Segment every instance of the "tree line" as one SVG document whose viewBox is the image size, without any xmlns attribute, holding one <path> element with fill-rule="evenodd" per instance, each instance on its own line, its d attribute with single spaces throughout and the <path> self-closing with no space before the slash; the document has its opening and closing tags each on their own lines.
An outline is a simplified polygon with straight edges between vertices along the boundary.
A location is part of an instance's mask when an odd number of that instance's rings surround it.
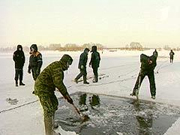
<svg viewBox="0 0 180 135">
<path fill-rule="evenodd" d="M 55 50 L 60 51 L 81 51 L 85 49 L 83 48 L 87 48 L 91 49 L 91 47 L 95 45 L 96 47 L 97 45 L 98 50 L 109 49 L 113 49 L 130 50 L 141 50 L 139 51 L 144 50 L 150 49 L 152 48 L 143 47 L 143 45 L 139 42 L 132 42 L 128 45 L 123 46 L 125 47 L 120 47 L 116 48 L 106 47 L 103 45 L 99 43 L 86 43 L 82 45 L 79 45 L 72 43 L 65 44 L 63 47 L 60 43 L 58 44 L 50 44 L 49 46 L 39 45 L 38 46 L 39 50 L 48 50 L 57 51 Z M 159 50 L 163 49 L 166 50 L 171 50 L 171 49 L 175 51 L 180 51 L 180 47 L 174 48 L 172 48 L 168 45 L 166 45 L 162 48 L 156 48 Z M 10 47 L 0 48 L 0 51 L 3 52 L 7 52 L 16 50 L 16 46 L 12 47 Z M 27 52 L 29 51 L 29 46 L 25 46 L 21 45 L 23 46 L 23 50 Z"/>
<path fill-rule="evenodd" d="M 69 44 L 65 44 L 63 47 L 61 44 L 51 44 L 48 46 L 38 45 L 37 43 L 38 49 L 42 51 L 43 50 L 61 51 L 77 51 L 84 50 L 84 48 L 89 48 L 90 50 L 92 46 L 97 46 L 98 48 L 98 50 L 103 50 L 101 49 L 105 48 L 102 44 L 98 43 L 86 43 L 82 45 L 78 45 L 73 43 L 67 43 Z M 17 49 L 17 44 L 16 46 L 10 47 L 6 47 L 0 48 L 0 51 L 6 51 L 4 52 L 12 51 Z M 31 46 L 25 46 L 21 45 L 23 46 L 23 50 L 25 51 L 29 51 L 29 47 Z"/>
</svg>

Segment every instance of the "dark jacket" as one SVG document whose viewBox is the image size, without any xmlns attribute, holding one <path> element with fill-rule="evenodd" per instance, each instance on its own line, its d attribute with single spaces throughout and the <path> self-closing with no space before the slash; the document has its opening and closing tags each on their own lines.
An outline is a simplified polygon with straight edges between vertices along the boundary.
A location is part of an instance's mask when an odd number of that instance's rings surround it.
<svg viewBox="0 0 180 135">
<path fill-rule="evenodd" d="M 88 54 L 84 49 L 84 51 L 80 56 L 79 61 L 78 68 L 81 69 L 82 64 L 85 69 L 86 67 L 86 66 L 88 58 Z"/>
<path fill-rule="evenodd" d="M 173 59 L 174 55 L 174 52 L 172 50 L 169 54 L 171 59 Z"/>
<path fill-rule="evenodd" d="M 40 69 L 42 65 L 42 57 L 41 53 L 37 51 L 35 54 L 31 54 L 30 58 L 29 59 L 29 66 L 28 67 L 29 69 L 36 68 Z"/>
<path fill-rule="evenodd" d="M 91 52 L 92 52 L 91 57 L 91 59 L 89 65 L 93 66 L 91 67 L 94 68 L 98 68 L 100 63 L 100 59 L 101 60 L 99 52 L 97 52 L 97 47 L 95 46 L 93 46 Z"/>
<path fill-rule="evenodd" d="M 147 72 L 151 72 L 154 71 L 155 67 L 156 67 L 157 63 L 156 64 L 157 57 L 153 55 L 152 56 L 148 56 L 144 54 L 141 54 L 140 57 L 141 67 L 141 71 Z M 152 61 L 152 63 L 151 64 L 148 62 Z"/>
<path fill-rule="evenodd" d="M 156 49 L 155 50 L 153 53 L 154 56 L 158 57 L 158 53 Z"/>
<path fill-rule="evenodd" d="M 22 46 L 20 44 L 19 46 L 18 44 L 17 49 L 14 53 L 13 55 L 13 59 L 15 63 L 15 68 L 22 69 L 24 65 L 25 61 L 25 57 Z"/>
</svg>

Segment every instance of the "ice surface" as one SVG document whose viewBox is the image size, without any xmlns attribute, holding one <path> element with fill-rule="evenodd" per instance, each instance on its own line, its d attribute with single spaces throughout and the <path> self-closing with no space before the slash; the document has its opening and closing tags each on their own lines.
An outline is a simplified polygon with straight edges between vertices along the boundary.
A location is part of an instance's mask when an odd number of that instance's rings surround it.
<svg viewBox="0 0 180 135">
<path fill-rule="evenodd" d="M 20 87 L 15 87 L 14 76 L 14 63 L 12 59 L 13 52 L 11 53 L 0 53 L 0 61 L 1 65 L 0 70 L 0 119 L 0 135 L 43 135 L 44 133 L 43 116 L 43 112 L 41 106 L 38 101 L 38 98 L 32 94 L 34 80 L 33 82 L 32 76 L 27 73 L 28 65 L 28 58 L 30 54 L 26 53 L 26 62 L 24 68 L 24 83 L 27 85 Z M 140 65 L 139 60 L 139 55 L 143 53 L 151 55 L 154 50 L 142 51 L 124 51 L 110 52 L 106 50 L 101 55 L 102 59 L 99 70 L 99 74 L 104 74 L 109 77 L 102 77 L 97 84 L 92 84 L 92 79 L 88 80 L 90 83 L 90 85 L 85 85 L 81 82 L 78 84 L 76 84 L 72 81 L 79 72 L 78 68 L 78 62 L 79 56 L 82 52 L 42 52 L 43 58 L 43 65 L 42 69 L 52 62 L 60 59 L 61 56 L 65 53 L 71 54 L 74 60 L 69 70 L 65 72 L 65 77 L 64 82 L 69 92 L 72 93 L 79 91 L 104 94 L 107 95 L 112 95 L 125 97 L 129 97 L 129 95 L 132 91 L 139 69 Z M 179 71 L 180 63 L 180 52 L 175 52 L 175 57 L 173 65 L 169 63 L 169 51 L 163 50 L 159 52 L 158 64 L 155 70 L 156 74 L 155 73 L 157 91 L 157 95 L 155 100 L 153 100 L 154 102 L 158 102 L 180 106 L 180 69 Z M 152 100 L 150 96 L 149 85 L 147 78 L 146 77 L 142 84 L 139 97 L 141 99 Z M 180 125 L 179 119 L 166 133 L 168 135 L 172 134 L 175 135 L 180 132 L 178 128 Z M 18 99 L 17 104 L 13 105 L 9 104 L 6 99 Z M 92 69 L 88 67 L 87 69 L 88 73 L 88 77 L 93 77 Z M 56 94 L 59 98 L 62 95 L 57 92 Z"/>
</svg>

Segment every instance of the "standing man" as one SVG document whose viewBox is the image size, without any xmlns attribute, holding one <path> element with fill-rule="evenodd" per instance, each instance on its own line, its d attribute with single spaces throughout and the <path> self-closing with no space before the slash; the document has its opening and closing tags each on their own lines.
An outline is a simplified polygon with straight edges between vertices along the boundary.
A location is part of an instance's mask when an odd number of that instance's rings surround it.
<svg viewBox="0 0 180 135">
<path fill-rule="evenodd" d="M 78 83 L 78 79 L 80 79 L 83 75 L 83 83 L 85 84 L 89 84 L 89 82 L 87 82 L 87 74 L 86 67 L 88 58 L 88 54 L 90 50 L 87 48 L 85 48 L 83 53 L 80 55 L 78 68 L 80 69 L 80 73 L 76 76 L 75 81 L 77 83 Z"/>
<path fill-rule="evenodd" d="M 138 98 L 139 90 L 142 82 L 145 77 L 145 76 L 149 76 L 148 77 L 150 83 L 150 87 L 151 97 L 153 99 L 155 99 L 156 93 L 155 79 L 154 74 L 154 70 L 157 64 L 156 65 L 157 55 L 156 56 L 154 52 L 152 56 L 150 56 L 150 57 L 144 54 L 141 54 L 140 56 L 141 68 L 136 82 L 133 90 L 132 94 L 129 95 L 134 96 L 136 96 L 138 100 Z"/>
<path fill-rule="evenodd" d="M 175 55 L 172 49 L 169 54 L 170 56 L 170 63 L 173 63 L 174 55 Z"/>
<path fill-rule="evenodd" d="M 158 57 L 158 53 L 156 49 L 155 49 L 153 53 L 154 56 Z"/>
<path fill-rule="evenodd" d="M 40 52 L 39 53 L 38 48 L 36 44 L 32 44 L 30 48 L 30 56 L 29 60 L 28 73 L 30 74 L 32 70 L 32 75 L 34 80 L 36 80 L 36 79 L 40 73 L 42 65 L 42 56 Z"/>
<path fill-rule="evenodd" d="M 22 45 L 17 45 L 17 49 L 14 53 L 13 55 L 13 59 L 15 63 L 15 85 L 18 86 L 18 78 L 19 80 L 19 85 L 23 86 L 26 85 L 22 82 L 23 78 L 23 68 L 25 61 L 25 56 L 23 50 Z"/>
<path fill-rule="evenodd" d="M 55 112 L 58 108 L 58 101 L 56 96 L 55 95 L 55 89 L 56 87 L 59 91 L 67 101 L 71 104 L 73 104 L 73 101 L 69 95 L 65 86 L 63 82 L 64 76 L 64 71 L 67 70 L 72 63 L 73 60 L 70 55 L 64 54 L 60 60 L 61 61 L 56 61 L 47 66 L 41 73 L 37 78 L 35 82 L 34 90 L 34 94 L 38 96 L 40 100 L 40 102 L 43 108 L 44 114 L 44 122 L 46 135 L 53 135 L 53 127 L 55 127 L 54 122 L 54 118 Z"/>
<path fill-rule="evenodd" d="M 101 58 L 100 59 L 100 55 L 98 51 L 97 53 L 97 46 L 92 46 L 92 51 L 91 49 L 92 54 L 91 55 L 91 59 L 89 65 L 90 66 L 93 68 L 94 78 L 93 83 L 97 83 L 98 81 L 98 70 Z"/>
</svg>

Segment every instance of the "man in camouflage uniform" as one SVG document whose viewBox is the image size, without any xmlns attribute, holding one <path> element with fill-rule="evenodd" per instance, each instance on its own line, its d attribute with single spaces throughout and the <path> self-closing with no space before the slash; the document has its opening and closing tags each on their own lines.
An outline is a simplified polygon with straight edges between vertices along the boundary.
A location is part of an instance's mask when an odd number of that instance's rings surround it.
<svg viewBox="0 0 180 135">
<path fill-rule="evenodd" d="M 32 75 L 34 80 L 36 80 L 36 79 L 40 73 L 42 65 L 42 55 L 38 50 L 38 48 L 36 44 L 32 44 L 30 48 L 30 55 L 31 53 L 29 60 L 28 73 L 30 74 L 32 70 Z"/>
<path fill-rule="evenodd" d="M 58 101 L 56 96 L 55 95 L 55 89 L 56 87 L 59 91 L 67 101 L 71 104 L 73 104 L 73 101 L 69 95 L 65 86 L 63 82 L 64 77 L 64 73 L 63 71 L 67 70 L 72 63 L 73 59 L 69 55 L 65 54 L 60 60 L 61 61 L 56 61 L 47 66 L 41 73 L 37 78 L 35 82 L 34 90 L 34 94 L 38 96 L 40 100 L 40 102 L 43 108 L 44 112 L 44 119 L 45 129 L 46 135 L 53 135 L 53 131 L 54 123 L 53 119 L 55 114 L 55 112 L 58 108 Z"/>
</svg>

